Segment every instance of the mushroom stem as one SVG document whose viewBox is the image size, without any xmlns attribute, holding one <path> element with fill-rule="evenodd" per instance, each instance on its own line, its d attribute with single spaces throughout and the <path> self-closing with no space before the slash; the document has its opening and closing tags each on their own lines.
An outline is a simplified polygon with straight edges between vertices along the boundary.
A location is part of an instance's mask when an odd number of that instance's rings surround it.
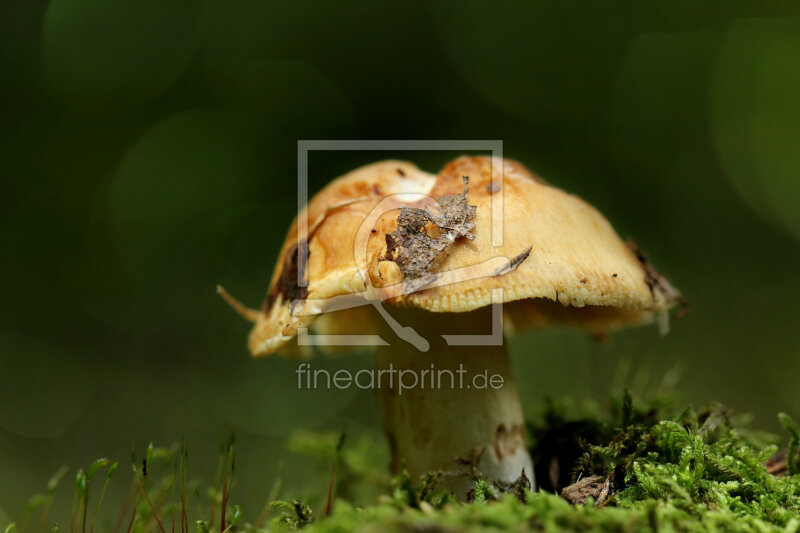
<svg viewBox="0 0 800 533">
<path fill-rule="evenodd" d="M 386 332 L 383 337 L 391 342 L 389 346 L 378 349 L 376 361 L 380 383 L 378 392 L 384 416 L 384 425 L 392 455 L 391 469 L 396 472 L 404 465 L 414 480 L 432 471 L 443 471 L 447 488 L 463 498 L 477 475 L 505 482 L 514 482 L 523 472 L 533 481 L 532 461 L 526 449 L 524 418 L 510 367 L 510 359 L 505 346 L 448 346 L 442 334 L 479 334 L 491 325 L 491 306 L 470 313 L 448 314 L 431 313 L 412 309 L 398 309 L 399 322 L 412 327 L 431 343 L 430 351 L 424 353 Z"/>
</svg>

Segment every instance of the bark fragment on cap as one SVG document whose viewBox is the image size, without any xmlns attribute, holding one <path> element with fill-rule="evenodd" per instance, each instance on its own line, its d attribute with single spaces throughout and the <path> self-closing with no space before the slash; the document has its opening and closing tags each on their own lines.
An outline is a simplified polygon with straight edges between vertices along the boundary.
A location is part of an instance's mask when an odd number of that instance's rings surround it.
<svg viewBox="0 0 800 533">
<path fill-rule="evenodd" d="M 436 279 L 435 275 L 431 275 L 437 260 L 446 249 L 462 238 L 473 239 L 472 231 L 475 227 L 476 206 L 468 204 L 468 176 L 463 176 L 464 191 L 456 195 L 447 195 L 439 197 L 438 202 L 441 213 L 437 214 L 427 208 L 421 209 L 410 206 L 402 206 L 397 221 L 396 230 L 385 235 L 386 249 L 385 259 L 396 263 L 405 277 L 405 292 L 412 292 L 422 289 Z"/>
</svg>

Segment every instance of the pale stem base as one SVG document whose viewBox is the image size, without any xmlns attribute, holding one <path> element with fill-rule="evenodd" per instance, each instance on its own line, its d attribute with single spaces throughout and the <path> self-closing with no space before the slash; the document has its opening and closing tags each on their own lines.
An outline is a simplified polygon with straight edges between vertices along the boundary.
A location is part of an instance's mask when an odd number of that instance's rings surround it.
<svg viewBox="0 0 800 533">
<path fill-rule="evenodd" d="M 403 463 L 415 482 L 426 473 L 439 470 L 445 473 L 445 486 L 463 497 L 472 485 L 474 475 L 478 472 L 488 478 L 509 482 L 517 480 L 522 472 L 533 482 L 532 462 L 526 448 L 524 420 L 506 346 L 447 346 L 440 334 L 479 333 L 491 323 L 491 309 L 457 315 L 446 315 L 409 310 L 394 313 L 404 325 L 413 327 L 431 343 L 431 350 L 425 354 L 399 339 L 384 335 L 392 345 L 378 349 L 376 362 L 381 382 L 378 392 L 384 416 L 384 425 L 392 455 L 392 471 L 397 472 Z M 401 378 L 399 372 L 404 370 L 414 371 Z M 407 389 L 417 379 L 417 387 Z"/>
</svg>

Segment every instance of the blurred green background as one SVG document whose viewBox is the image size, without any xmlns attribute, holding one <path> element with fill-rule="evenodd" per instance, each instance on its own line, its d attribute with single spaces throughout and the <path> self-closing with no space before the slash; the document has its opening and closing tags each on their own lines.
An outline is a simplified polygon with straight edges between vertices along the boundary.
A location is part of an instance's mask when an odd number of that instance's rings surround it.
<svg viewBox="0 0 800 533">
<path fill-rule="evenodd" d="M 233 499 L 257 513 L 283 463 L 283 495 L 321 480 L 284 446 L 293 427 L 379 433 L 379 418 L 370 392 L 296 390 L 293 361 L 251 360 L 244 346 L 248 328 L 213 292 L 217 282 L 252 306 L 259 304 L 296 205 L 297 139 L 502 139 L 506 156 L 520 160 L 557 186 L 579 194 L 605 213 L 623 237 L 632 236 L 695 307 L 664 339 L 651 328 L 617 334 L 604 345 L 576 332 L 523 333 L 509 343 L 526 409 L 532 413 L 547 395 L 601 401 L 613 387 L 627 386 L 642 395 L 667 386 L 698 405 L 715 399 L 755 415 L 758 428 L 777 429 L 774 414 L 781 409 L 800 417 L 800 178 L 800 10 L 795 2 L 726 1 L 421 3 L 408 1 L 346 3 L 245 0 L 3 0 L 0 8 L 0 149 L 3 306 L 0 330 L 0 515 L 15 516 L 61 464 L 80 467 L 103 455 L 126 460 L 131 444 L 189 442 L 193 473 L 212 478 L 218 446 L 232 426 L 238 429 L 238 479 Z M 409 159 L 435 173 L 454 153 L 311 153 L 312 189 L 356 166 L 385 156 Z M 365 356 L 312 361 L 317 366 L 363 368 L 372 362 Z M 118 503 L 127 483 L 119 479 L 108 498 Z M 56 515 L 63 516 L 71 499 L 65 487 Z"/>
</svg>

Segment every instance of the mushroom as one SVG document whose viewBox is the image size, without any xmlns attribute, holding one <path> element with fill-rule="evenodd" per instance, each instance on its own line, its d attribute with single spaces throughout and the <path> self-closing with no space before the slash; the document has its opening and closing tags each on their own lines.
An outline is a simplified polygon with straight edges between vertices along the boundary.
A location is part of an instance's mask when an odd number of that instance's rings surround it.
<svg viewBox="0 0 800 533">
<path fill-rule="evenodd" d="M 254 357 L 291 349 L 289 342 L 318 319 L 313 331 L 331 334 L 371 330 L 381 335 L 376 351 L 379 396 L 395 472 L 404 464 L 412 477 L 443 470 L 449 487 L 463 495 L 475 475 L 512 483 L 523 475 L 533 481 L 532 462 L 525 445 L 525 424 L 499 319 L 507 332 L 527 327 L 572 326 L 599 335 L 624 327 L 658 321 L 664 330 L 668 309 L 681 301 L 677 292 L 652 268 L 638 249 L 622 241 L 606 219 L 589 204 L 542 181 L 517 162 L 483 157 L 461 157 L 448 164 L 436 177 L 407 162 L 385 161 L 365 166 L 331 182 L 312 199 L 300 217 L 291 227 L 273 275 L 267 298 L 260 311 L 247 310 L 224 294 L 254 325 L 248 343 Z"/>
</svg>

